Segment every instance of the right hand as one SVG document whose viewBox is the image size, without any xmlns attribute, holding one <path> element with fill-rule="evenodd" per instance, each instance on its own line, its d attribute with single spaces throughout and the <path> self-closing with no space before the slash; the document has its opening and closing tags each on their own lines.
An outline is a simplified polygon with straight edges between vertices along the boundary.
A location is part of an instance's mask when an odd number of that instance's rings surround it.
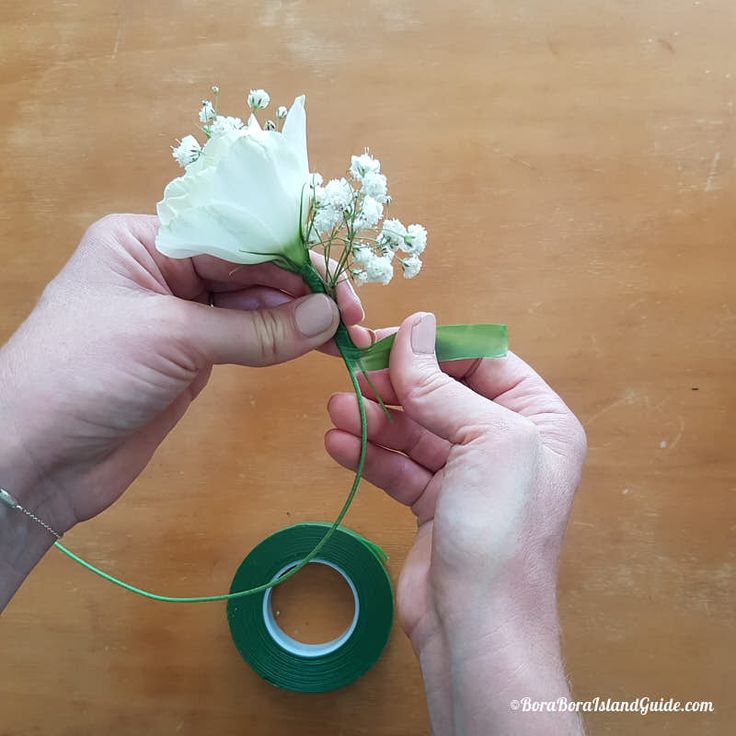
<svg viewBox="0 0 736 736">
<path fill-rule="evenodd" d="M 391 423 L 366 389 L 369 438 L 364 477 L 413 510 L 419 529 L 398 581 L 397 607 L 402 626 L 410 638 L 422 664 L 432 721 L 437 733 L 453 733 L 456 728 L 471 733 L 537 733 L 521 725 L 536 726 L 533 714 L 509 713 L 509 700 L 529 696 L 550 700 L 568 693 L 561 664 L 555 596 L 557 562 L 566 523 L 586 452 L 585 432 L 565 404 L 530 367 L 513 354 L 504 359 L 449 363 L 443 373 L 434 355 L 435 316 L 420 313 L 405 320 L 398 332 L 391 356 L 389 372 L 375 375 L 374 382 L 384 402 L 393 406 Z M 359 420 L 355 397 L 347 393 L 332 396 L 328 410 L 335 427 L 326 434 L 326 450 L 341 464 L 354 470 L 359 452 Z M 577 718 L 567 713 L 564 733 L 577 733 Z M 540 733 L 550 726 L 549 713 L 539 725 Z"/>
</svg>

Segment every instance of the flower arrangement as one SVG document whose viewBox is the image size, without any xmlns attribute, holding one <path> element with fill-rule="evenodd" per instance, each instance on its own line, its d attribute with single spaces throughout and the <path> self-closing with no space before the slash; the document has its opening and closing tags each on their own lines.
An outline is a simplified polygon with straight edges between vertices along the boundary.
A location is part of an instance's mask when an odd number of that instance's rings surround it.
<svg viewBox="0 0 736 736">
<path fill-rule="evenodd" d="M 186 173 L 169 184 L 157 209 L 162 224 L 157 243 L 158 250 L 174 258 L 205 253 L 243 264 L 271 261 L 301 273 L 309 262 L 307 251 L 321 249 L 324 256 L 324 287 L 332 295 L 336 283 L 345 274 L 358 285 L 391 282 L 397 260 L 406 278 L 414 278 L 423 267 L 420 257 L 427 244 L 427 230 L 420 224 L 405 226 L 396 218 L 384 219 L 384 212 L 391 202 L 386 175 L 381 172 L 381 162 L 366 152 L 353 156 L 346 176 L 326 182 L 319 173 L 309 173 L 307 149 L 305 99 L 297 96 L 288 112 L 285 106 L 276 108 L 275 118 L 261 125 L 256 114 L 270 106 L 270 97 L 264 89 L 254 89 L 247 95 L 247 104 L 251 111 L 247 123 L 238 117 L 220 115 L 217 109 L 218 86 L 212 87 L 214 101 L 203 100 L 198 116 L 206 141 L 203 147 L 191 133 L 180 140 L 171 153 Z"/>
<path fill-rule="evenodd" d="M 204 145 L 192 134 L 184 136 L 172 150 L 172 155 L 185 172 L 167 185 L 157 209 L 161 225 L 155 242 L 159 252 L 176 259 L 208 254 L 236 264 L 256 264 L 268 262 L 301 275 L 312 291 L 333 295 L 339 279 L 349 278 L 358 286 L 370 283 L 389 284 L 398 262 L 405 278 L 414 278 L 422 268 L 421 257 L 427 245 L 427 230 L 420 224 L 403 225 L 397 218 L 384 218 L 391 201 L 381 162 L 367 151 L 353 156 L 345 176 L 325 182 L 321 174 L 309 172 L 304 95 L 296 98 L 289 109 L 278 105 L 273 118 L 260 122 L 257 116 L 270 105 L 270 97 L 264 89 L 252 89 L 247 97 L 248 120 L 219 113 L 219 88 L 212 86 L 212 99 L 202 101 L 198 116 Z M 387 337 L 366 348 L 356 348 L 344 324 L 340 323 L 334 340 L 345 363 L 358 401 L 361 429 L 361 448 L 354 481 L 338 516 L 314 549 L 297 565 L 276 580 L 253 589 L 224 595 L 177 600 L 218 600 L 256 593 L 284 580 L 315 558 L 340 524 L 350 506 L 361 480 L 367 445 L 367 425 L 363 396 L 356 376 L 362 372 L 372 389 L 368 371 L 386 368 L 394 336 Z M 502 356 L 506 351 L 506 334 L 504 325 L 481 324 L 440 326 L 437 330 L 437 358 L 444 360 Z M 378 403 L 384 404 L 373 388 Z"/>
</svg>

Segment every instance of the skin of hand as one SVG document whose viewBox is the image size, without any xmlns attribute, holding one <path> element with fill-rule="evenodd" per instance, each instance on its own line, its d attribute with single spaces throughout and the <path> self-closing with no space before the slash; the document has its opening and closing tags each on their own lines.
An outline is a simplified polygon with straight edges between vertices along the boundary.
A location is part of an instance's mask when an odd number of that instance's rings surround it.
<svg viewBox="0 0 736 736">
<path fill-rule="evenodd" d="M 208 381 L 213 364 L 228 363 L 262 367 L 290 360 L 329 342 L 339 323 L 338 305 L 324 295 L 311 295 L 300 277 L 270 264 L 240 267 L 208 256 L 174 261 L 159 254 L 154 245 L 158 224 L 157 217 L 140 215 L 110 215 L 90 227 L 66 267 L 49 283 L 32 313 L 0 351 L 0 416 L 4 440 L 0 449 L 0 484 L 59 533 L 107 508 L 143 470 L 155 450 Z M 54 539 L 24 516 L 0 505 L 0 609 Z M 337 286 L 337 300 L 344 323 L 354 326 L 364 315 L 359 301 L 346 280 Z"/>
<path fill-rule="evenodd" d="M 435 317 L 423 312 L 405 319 L 397 334 L 388 371 L 374 374 L 372 381 L 393 415 L 390 423 L 377 403 L 367 402 L 369 443 L 364 477 L 410 508 L 417 517 L 418 533 L 399 577 L 397 611 L 421 663 L 433 733 L 477 735 L 582 734 L 582 725 L 575 713 L 532 713 L 513 710 L 512 699 L 552 700 L 570 695 L 561 660 L 556 595 L 557 564 L 564 531 L 586 452 L 585 432 L 571 411 L 538 375 L 515 354 L 503 359 L 447 363 L 443 373 L 434 355 Z M 359 447 L 359 419 L 354 395 L 335 394 L 327 406 L 334 426 L 325 437 L 327 451 L 344 467 L 355 468 Z M 373 393 L 364 385 L 364 395 L 369 399 Z"/>
</svg>

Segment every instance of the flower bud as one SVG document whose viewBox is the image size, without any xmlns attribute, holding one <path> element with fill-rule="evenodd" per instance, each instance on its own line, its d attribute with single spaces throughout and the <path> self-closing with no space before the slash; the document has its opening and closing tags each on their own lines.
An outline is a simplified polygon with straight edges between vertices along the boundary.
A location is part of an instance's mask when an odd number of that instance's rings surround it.
<svg viewBox="0 0 736 736">
<path fill-rule="evenodd" d="M 199 121 L 205 124 L 212 121 L 216 119 L 216 112 L 212 103 L 208 100 L 203 100 L 201 108 L 199 114 Z"/>
<path fill-rule="evenodd" d="M 261 89 L 250 90 L 247 100 L 247 103 L 250 108 L 255 111 L 266 108 L 270 102 L 270 97 L 266 91 Z"/>
<path fill-rule="evenodd" d="M 178 147 L 172 147 L 172 157 L 178 162 L 181 167 L 185 167 L 197 159 L 201 153 L 201 147 L 198 141 L 192 135 L 188 135 L 181 139 Z"/>
</svg>

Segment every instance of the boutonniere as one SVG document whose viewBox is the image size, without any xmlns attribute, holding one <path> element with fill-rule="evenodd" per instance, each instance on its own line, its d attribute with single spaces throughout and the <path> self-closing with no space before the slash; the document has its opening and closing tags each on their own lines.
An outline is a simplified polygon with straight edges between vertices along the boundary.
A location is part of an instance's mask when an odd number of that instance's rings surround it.
<svg viewBox="0 0 736 736">
<path fill-rule="evenodd" d="M 270 106 L 270 96 L 262 89 L 251 90 L 246 102 L 251 111 L 247 121 L 218 113 L 218 87 L 211 88 L 215 99 L 203 101 L 199 112 L 200 138 L 186 134 L 172 149 L 172 155 L 185 171 L 166 186 L 163 200 L 157 204 L 160 224 L 156 245 L 161 253 L 176 259 L 208 254 L 241 265 L 269 262 L 301 275 L 312 291 L 334 296 L 337 281 L 347 277 L 357 284 L 390 283 L 398 264 L 405 278 L 414 278 L 422 268 L 421 256 L 428 242 L 425 227 L 385 217 L 390 201 L 387 181 L 379 160 L 366 151 L 352 156 L 345 176 L 324 182 L 322 175 L 308 171 L 305 97 L 296 97 L 290 109 L 278 106 L 274 119 L 260 123 L 256 114 Z M 361 349 L 354 344 L 345 325 L 340 322 L 334 339 L 346 366 L 358 403 L 361 427 L 361 448 L 356 474 L 342 508 L 332 524 L 296 525 L 294 534 L 325 532 L 308 553 L 273 578 L 249 588 L 216 595 L 177 597 L 150 592 L 124 582 L 76 555 L 57 540 L 54 545 L 75 562 L 117 586 L 153 600 L 180 603 L 235 600 L 265 592 L 293 575 L 317 557 L 341 525 L 361 481 L 367 446 L 367 419 L 358 377 L 361 372 L 373 389 L 368 372 L 388 368 L 393 334 Z M 506 326 L 495 324 L 438 325 L 435 352 L 439 362 L 504 356 L 507 349 Z M 324 261 L 321 271 L 314 267 L 314 255 Z M 0 499 L 15 509 L 16 503 L 9 495 Z M 355 533 L 341 530 L 341 542 Z M 381 397 L 372 390 L 381 407 Z"/>
<path fill-rule="evenodd" d="M 208 254 L 238 264 L 272 263 L 301 275 L 312 291 L 333 295 L 339 279 L 349 278 L 358 286 L 371 283 L 388 284 L 398 269 L 405 278 L 415 278 L 422 268 L 421 256 L 427 245 L 427 230 L 420 224 L 404 225 L 399 219 L 387 216 L 392 203 L 387 180 L 380 161 L 367 151 L 351 156 L 345 175 L 325 181 L 321 174 L 310 172 L 307 141 L 307 121 L 304 96 L 297 96 L 290 108 L 278 106 L 273 120 L 265 116 L 271 97 L 262 89 L 251 90 L 243 104 L 248 119 L 221 114 L 218 103 L 219 87 L 212 87 L 213 99 L 203 101 L 199 112 L 200 136 L 186 135 L 172 149 L 173 156 L 185 172 L 167 185 L 157 209 L 161 224 L 156 243 L 159 252 L 176 259 Z M 348 371 L 359 406 L 361 421 L 361 450 L 355 479 L 336 520 L 316 547 L 290 575 L 314 558 L 346 515 L 361 478 L 367 443 L 366 417 L 357 377 L 362 372 L 372 387 L 368 372 L 387 367 L 393 336 L 361 349 L 354 345 L 346 327 L 341 323 L 334 338 Z M 503 325 L 440 325 L 437 335 L 437 354 L 440 361 L 505 355 L 506 335 Z M 323 260 L 322 273 L 314 267 L 313 253 Z"/>
</svg>

